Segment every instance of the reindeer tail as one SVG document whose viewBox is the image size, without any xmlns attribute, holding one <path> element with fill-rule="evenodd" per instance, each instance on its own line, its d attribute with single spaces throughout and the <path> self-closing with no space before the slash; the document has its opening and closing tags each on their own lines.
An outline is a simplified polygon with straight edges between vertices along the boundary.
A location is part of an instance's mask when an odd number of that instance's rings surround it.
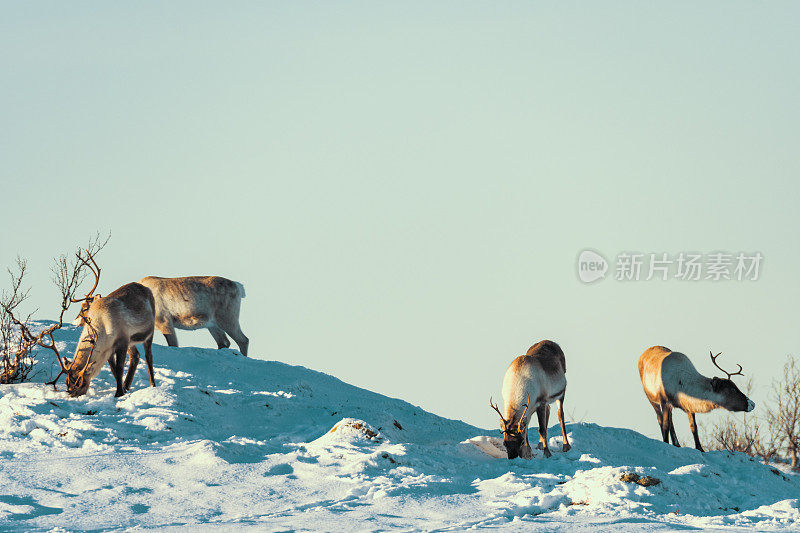
<svg viewBox="0 0 800 533">
<path fill-rule="evenodd" d="M 246 293 L 245 288 L 243 284 L 239 282 L 234 282 L 236 285 L 238 289 L 240 294 L 240 298 L 244 299 L 246 297 Z"/>
</svg>

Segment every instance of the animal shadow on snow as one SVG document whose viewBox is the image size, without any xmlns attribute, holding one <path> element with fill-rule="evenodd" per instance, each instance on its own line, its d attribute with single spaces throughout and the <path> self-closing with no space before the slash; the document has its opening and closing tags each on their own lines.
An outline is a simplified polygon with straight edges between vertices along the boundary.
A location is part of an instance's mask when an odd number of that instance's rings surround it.
<svg viewBox="0 0 800 533">
<path fill-rule="evenodd" d="M 27 496 L 5 495 L 0 495 L 0 502 L 10 505 L 32 507 L 30 511 L 22 513 L 9 513 L 6 518 L 12 520 L 26 520 L 42 516 L 62 513 L 63 509 L 59 508 L 44 506 L 35 501 L 33 497 Z"/>
</svg>

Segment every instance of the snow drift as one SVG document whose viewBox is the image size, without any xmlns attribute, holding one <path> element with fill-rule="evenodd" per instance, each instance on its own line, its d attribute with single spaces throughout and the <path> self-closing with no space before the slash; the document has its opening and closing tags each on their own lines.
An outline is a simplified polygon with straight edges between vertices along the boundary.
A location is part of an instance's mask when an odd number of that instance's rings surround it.
<svg viewBox="0 0 800 533">
<path fill-rule="evenodd" d="M 561 434 L 551 429 L 553 458 L 507 461 L 496 432 L 433 415 L 404 401 L 388 398 L 305 368 L 243 357 L 234 351 L 154 346 L 157 387 L 149 388 L 145 371 L 138 372 L 132 393 L 116 400 L 114 382 L 107 366 L 93 382 L 87 396 L 75 399 L 40 383 L 50 376 L 42 372 L 37 382 L 0 388 L 0 530 L 151 528 L 228 529 L 233 526 L 259 529 L 371 530 L 393 528 L 430 530 L 478 527 L 517 529 L 528 521 L 552 530 L 568 530 L 624 524 L 627 529 L 651 530 L 696 527 L 764 529 L 800 528 L 800 479 L 739 454 L 678 449 L 629 430 L 586 424 L 568 424 L 573 450 L 560 454 Z M 80 330 L 68 326 L 55 337 L 67 354 L 73 352 Z M 659 483 L 648 486 L 622 480 L 625 473 L 651 477 Z"/>
</svg>

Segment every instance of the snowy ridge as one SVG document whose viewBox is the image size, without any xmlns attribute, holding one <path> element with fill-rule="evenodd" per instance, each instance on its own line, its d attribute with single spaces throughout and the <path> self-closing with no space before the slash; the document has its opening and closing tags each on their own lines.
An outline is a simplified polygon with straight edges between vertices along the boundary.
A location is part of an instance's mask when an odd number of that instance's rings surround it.
<svg viewBox="0 0 800 533">
<path fill-rule="evenodd" d="M 332 377 L 301 367 L 245 358 L 233 351 L 154 346 L 157 387 L 149 388 L 144 370 L 139 369 L 132 393 L 115 400 L 113 380 L 107 366 L 94 381 L 87 396 L 75 399 L 42 384 L 49 376 L 39 375 L 38 382 L 0 388 L 0 530 L 154 528 L 229 529 L 232 524 L 262 529 L 367 530 L 385 529 L 450 530 L 480 527 L 514 530 L 527 521 L 545 526 L 550 530 L 570 530 L 623 523 L 627 529 L 650 530 L 702 527 L 770 530 L 800 527 L 800 479 L 738 454 L 678 449 L 629 430 L 586 424 L 568 424 L 573 450 L 561 454 L 560 432 L 550 429 L 553 457 L 544 460 L 538 450 L 532 461 L 504 459 L 498 433 L 439 417 L 407 403 L 349 385 Z M 55 337 L 68 354 L 73 350 L 80 330 L 68 326 Z M 619 479 L 629 471 L 659 479 L 659 485 L 645 487 Z"/>
</svg>

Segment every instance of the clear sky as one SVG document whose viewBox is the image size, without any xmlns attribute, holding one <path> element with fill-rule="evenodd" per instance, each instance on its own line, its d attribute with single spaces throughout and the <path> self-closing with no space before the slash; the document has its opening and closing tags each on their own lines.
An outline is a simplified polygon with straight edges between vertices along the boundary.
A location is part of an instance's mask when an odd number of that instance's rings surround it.
<svg viewBox="0 0 800 533">
<path fill-rule="evenodd" d="M 635 361 L 646 347 L 659 343 L 691 355 L 700 371 L 712 374 L 707 350 L 723 351 L 726 363 L 740 362 L 757 386 L 752 398 L 762 408 L 767 387 L 788 353 L 798 354 L 800 254 L 798 243 L 800 85 L 798 4 L 790 2 L 397 2 L 190 2 L 5 2 L 0 9 L 0 179 L 2 186 L 1 264 L 10 265 L 18 253 L 31 261 L 32 304 L 42 318 L 55 316 L 57 301 L 49 280 L 50 257 L 86 241 L 95 230 L 112 231 L 112 241 L 101 256 L 103 293 L 147 275 L 219 274 L 245 283 L 241 325 L 251 340 L 250 355 L 315 368 L 359 386 L 410 401 L 438 414 L 493 428 L 498 421 L 487 400 L 499 396 L 503 373 L 511 360 L 543 337 L 559 341 L 568 360 L 566 408 L 575 418 L 657 434 L 655 417 L 642 392 Z M 753 282 L 618 282 L 610 278 L 587 286 L 577 280 L 575 259 L 584 247 L 598 250 L 611 260 L 620 252 L 759 251 L 764 257 L 760 279 Z M 178 332 L 183 344 L 213 345 L 209 334 Z M 687 420 L 680 414 L 676 423 L 685 440 Z"/>
</svg>

